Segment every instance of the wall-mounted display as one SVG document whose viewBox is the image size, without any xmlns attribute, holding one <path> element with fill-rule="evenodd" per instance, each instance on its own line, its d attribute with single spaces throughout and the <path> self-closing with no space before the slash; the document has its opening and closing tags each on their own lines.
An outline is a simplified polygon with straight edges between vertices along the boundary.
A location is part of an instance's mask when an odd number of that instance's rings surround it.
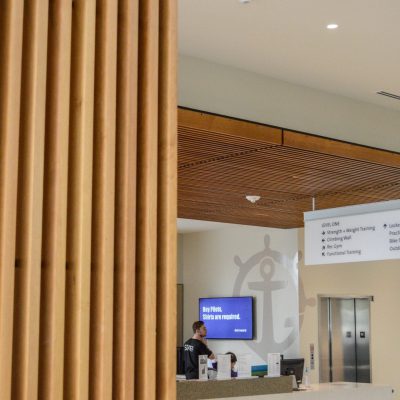
<svg viewBox="0 0 400 400">
<path fill-rule="evenodd" d="M 199 316 L 200 320 L 204 321 L 207 327 L 207 339 L 234 339 L 249 340 L 253 339 L 253 297 L 248 296 L 244 297 L 229 297 L 199 298 Z"/>
</svg>

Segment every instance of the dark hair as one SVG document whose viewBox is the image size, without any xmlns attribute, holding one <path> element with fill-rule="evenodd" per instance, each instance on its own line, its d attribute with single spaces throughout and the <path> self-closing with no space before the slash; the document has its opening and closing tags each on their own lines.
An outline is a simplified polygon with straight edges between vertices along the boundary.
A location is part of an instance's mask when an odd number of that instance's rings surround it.
<svg viewBox="0 0 400 400">
<path fill-rule="evenodd" d="M 235 354 L 232 352 L 229 352 L 225 353 L 226 355 L 230 354 L 231 356 L 231 361 L 232 363 L 236 363 L 237 362 L 237 358 Z"/>
<path fill-rule="evenodd" d="M 200 329 L 204 324 L 204 322 L 202 321 L 195 321 L 192 326 L 193 332 L 194 333 L 196 333 L 197 329 Z"/>
</svg>

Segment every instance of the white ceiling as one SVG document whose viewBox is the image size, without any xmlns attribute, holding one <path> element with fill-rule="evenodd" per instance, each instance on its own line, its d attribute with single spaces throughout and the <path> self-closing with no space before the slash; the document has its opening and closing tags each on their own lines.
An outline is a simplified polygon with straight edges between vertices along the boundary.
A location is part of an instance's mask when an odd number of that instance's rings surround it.
<svg viewBox="0 0 400 400">
<path fill-rule="evenodd" d="M 400 0 L 253 0 L 248 4 L 242 4 L 237 0 L 179 0 L 179 53 L 265 75 L 274 78 L 376 104 L 400 111 L 400 101 L 386 98 L 375 93 L 380 90 L 400 95 Z M 326 30 L 326 24 L 334 22 L 340 25 L 336 30 Z"/>
</svg>

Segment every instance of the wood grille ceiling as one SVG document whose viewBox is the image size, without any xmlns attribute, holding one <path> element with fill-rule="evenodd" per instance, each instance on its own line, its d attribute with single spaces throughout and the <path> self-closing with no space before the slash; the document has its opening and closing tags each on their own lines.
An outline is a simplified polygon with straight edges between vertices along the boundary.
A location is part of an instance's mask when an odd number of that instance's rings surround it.
<svg viewBox="0 0 400 400">
<path fill-rule="evenodd" d="M 398 199 L 400 191 L 400 154 L 361 146 L 310 135 L 181 108 L 178 115 L 178 216 L 184 218 L 281 228 L 303 227 L 303 212 L 312 210 L 313 197 L 317 209 L 322 209 Z M 246 194 L 262 196 L 255 205 L 245 199 Z"/>
</svg>

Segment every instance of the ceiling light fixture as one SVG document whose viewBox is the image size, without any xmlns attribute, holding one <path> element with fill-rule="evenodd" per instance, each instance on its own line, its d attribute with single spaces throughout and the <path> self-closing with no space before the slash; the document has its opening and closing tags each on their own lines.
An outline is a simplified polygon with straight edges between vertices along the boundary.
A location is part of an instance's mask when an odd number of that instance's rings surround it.
<svg viewBox="0 0 400 400">
<path fill-rule="evenodd" d="M 334 23 L 330 24 L 329 23 L 326 27 L 327 29 L 331 29 L 332 30 L 338 28 L 338 24 Z"/>
<path fill-rule="evenodd" d="M 240 0 L 238 1 L 242 4 L 247 4 L 251 2 L 251 0 Z"/>
<path fill-rule="evenodd" d="M 254 204 L 255 203 L 259 200 L 260 200 L 261 196 L 257 195 L 247 195 L 245 196 L 248 201 Z"/>
</svg>

